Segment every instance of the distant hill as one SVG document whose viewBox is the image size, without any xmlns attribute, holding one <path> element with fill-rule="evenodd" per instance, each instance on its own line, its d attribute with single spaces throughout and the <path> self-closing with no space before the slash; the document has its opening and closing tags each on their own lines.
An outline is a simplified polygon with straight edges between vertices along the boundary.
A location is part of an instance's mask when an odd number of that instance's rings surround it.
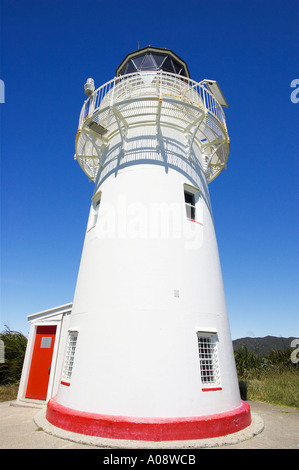
<svg viewBox="0 0 299 470">
<path fill-rule="evenodd" d="M 250 351 L 255 351 L 262 355 L 266 354 L 272 350 L 284 350 L 290 347 L 292 341 L 296 337 L 288 337 L 290 338 L 283 337 L 267 336 L 265 337 L 256 337 L 254 338 L 250 337 L 246 337 L 234 340 L 233 341 L 233 346 L 234 350 L 238 350 L 243 345 Z"/>
</svg>

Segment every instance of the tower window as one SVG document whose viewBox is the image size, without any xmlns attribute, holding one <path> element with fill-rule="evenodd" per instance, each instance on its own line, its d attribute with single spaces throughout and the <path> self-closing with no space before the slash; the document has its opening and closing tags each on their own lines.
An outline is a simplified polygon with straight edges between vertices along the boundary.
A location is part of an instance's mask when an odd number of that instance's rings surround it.
<svg viewBox="0 0 299 470">
<path fill-rule="evenodd" d="M 100 200 L 101 202 L 100 197 L 94 204 L 94 210 L 93 225 L 96 225 L 98 217 L 99 210 L 100 204 Z"/>
<path fill-rule="evenodd" d="M 72 374 L 74 359 L 76 347 L 77 343 L 78 333 L 77 331 L 69 331 L 68 336 L 66 352 L 63 370 L 62 377 L 65 380 L 70 381 Z"/>
<path fill-rule="evenodd" d="M 196 212 L 195 207 L 195 195 L 185 190 L 184 192 L 186 211 L 186 215 L 188 219 L 195 220 L 195 216 Z"/>
<path fill-rule="evenodd" d="M 218 353 L 217 342 L 218 344 L 218 338 L 217 334 L 197 332 L 198 346 L 200 366 L 201 382 L 202 380 L 203 390 L 220 389 L 220 375 Z"/>
<path fill-rule="evenodd" d="M 101 199 L 101 195 L 102 195 L 101 191 L 98 191 L 94 197 L 93 195 L 92 201 L 89 218 L 88 223 L 87 232 L 88 232 L 96 226 L 99 214 Z"/>
</svg>

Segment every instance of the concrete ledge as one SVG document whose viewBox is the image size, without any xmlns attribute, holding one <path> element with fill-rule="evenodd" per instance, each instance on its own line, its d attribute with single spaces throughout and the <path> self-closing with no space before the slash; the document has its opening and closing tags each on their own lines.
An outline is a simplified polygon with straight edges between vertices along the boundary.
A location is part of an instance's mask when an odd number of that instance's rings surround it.
<svg viewBox="0 0 299 470">
<path fill-rule="evenodd" d="M 35 424 L 45 432 L 56 437 L 78 443 L 90 445 L 103 448 L 122 449 L 186 449 L 207 448 L 233 445 L 243 441 L 247 441 L 263 431 L 264 427 L 264 422 L 260 416 L 254 413 L 251 413 L 252 422 L 248 427 L 238 432 L 224 436 L 206 439 L 201 439 L 173 441 L 161 441 L 159 442 L 147 441 L 103 438 L 74 433 L 70 431 L 66 431 L 49 423 L 46 418 L 46 409 L 44 408 L 37 413 L 34 417 Z"/>
<path fill-rule="evenodd" d="M 27 399 L 21 400 L 23 399 L 19 399 L 12 401 L 10 404 L 10 406 L 20 407 L 39 408 L 44 408 L 46 405 L 46 401 L 42 400 Z"/>
</svg>

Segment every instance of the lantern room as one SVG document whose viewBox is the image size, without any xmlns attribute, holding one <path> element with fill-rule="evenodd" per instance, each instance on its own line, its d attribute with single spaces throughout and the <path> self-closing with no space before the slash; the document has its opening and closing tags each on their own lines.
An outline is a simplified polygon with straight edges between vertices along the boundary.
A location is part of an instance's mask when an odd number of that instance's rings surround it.
<svg viewBox="0 0 299 470">
<path fill-rule="evenodd" d="M 116 71 L 116 76 L 121 76 L 132 73 L 141 72 L 152 72 L 160 70 L 190 78 L 188 68 L 185 62 L 169 49 L 165 49 L 149 46 L 135 51 L 127 55 L 120 65 L 118 67 Z"/>
</svg>

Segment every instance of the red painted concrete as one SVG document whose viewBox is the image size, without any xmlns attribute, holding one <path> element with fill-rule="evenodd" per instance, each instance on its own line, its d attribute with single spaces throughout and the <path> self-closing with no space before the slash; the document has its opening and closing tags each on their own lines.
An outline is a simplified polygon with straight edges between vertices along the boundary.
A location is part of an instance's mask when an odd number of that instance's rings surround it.
<svg viewBox="0 0 299 470">
<path fill-rule="evenodd" d="M 246 402 L 242 402 L 241 406 L 234 410 L 228 412 L 200 417 L 174 418 L 138 418 L 118 416 L 102 415 L 74 410 L 63 406 L 56 402 L 54 397 L 48 403 L 46 417 L 50 423 L 60 428 L 77 433 L 101 437 L 105 438 L 135 440 L 154 441 L 163 441 L 186 440 L 209 438 L 217 437 L 233 433 L 242 430 L 251 424 L 251 420 L 250 407 Z"/>
</svg>

